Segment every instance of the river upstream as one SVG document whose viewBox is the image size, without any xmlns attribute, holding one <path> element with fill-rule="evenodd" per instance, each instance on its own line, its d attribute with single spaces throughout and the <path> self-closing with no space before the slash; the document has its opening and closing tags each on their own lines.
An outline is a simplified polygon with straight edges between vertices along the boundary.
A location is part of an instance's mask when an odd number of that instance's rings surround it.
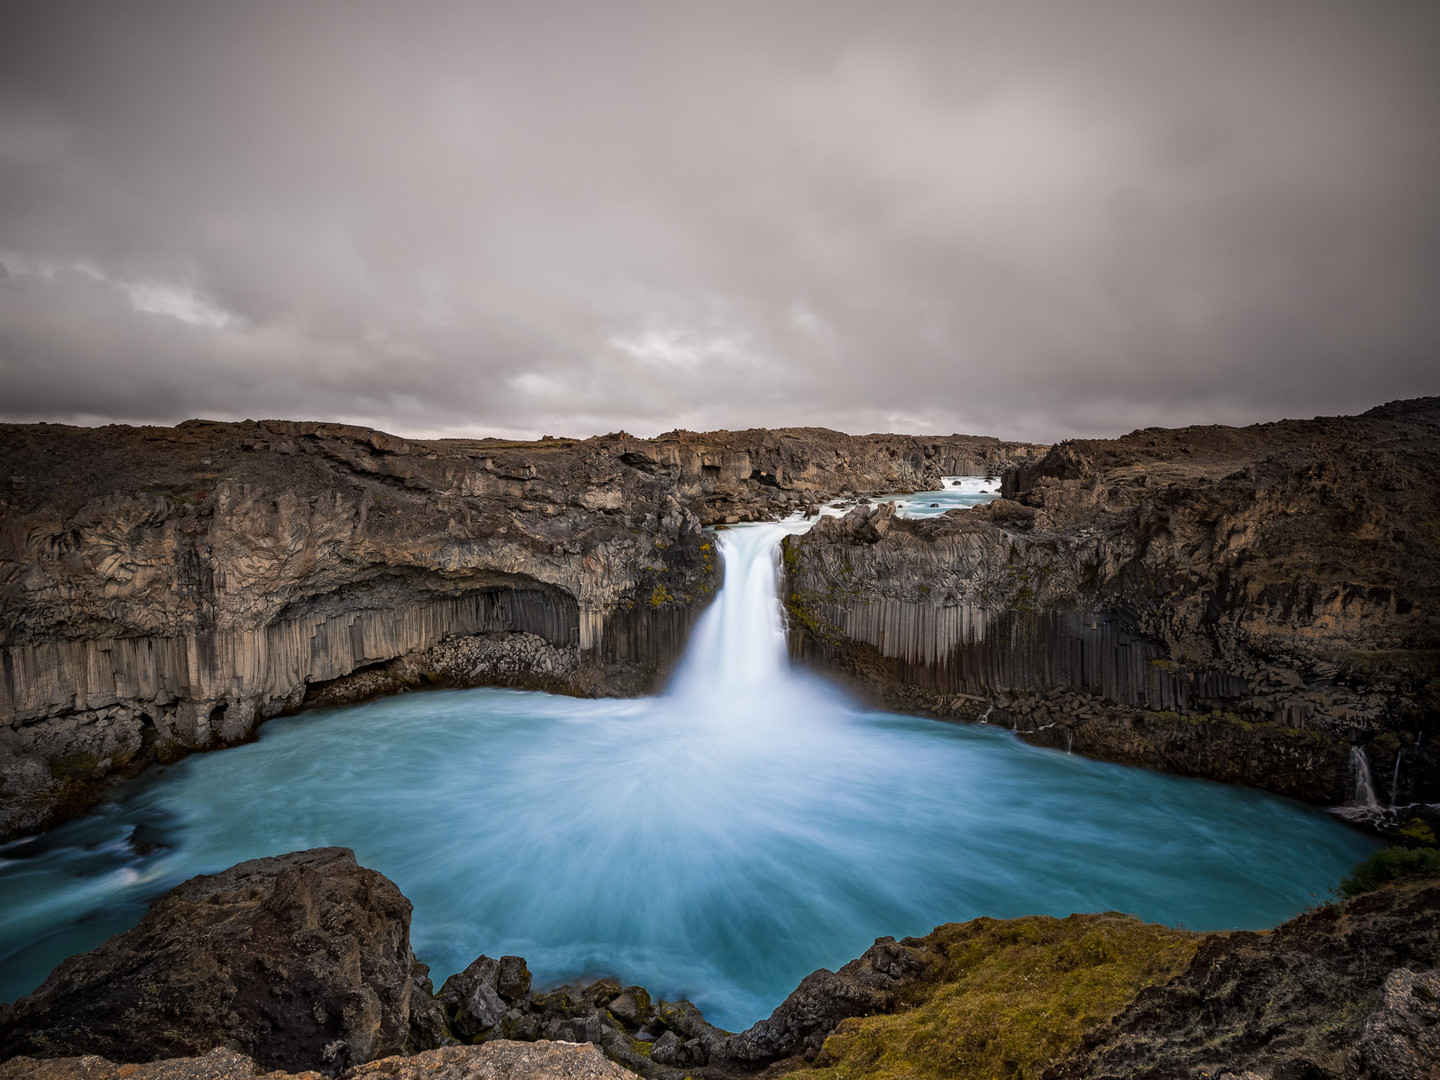
<svg viewBox="0 0 1440 1080">
<path fill-rule="evenodd" d="M 147 900 L 187 877 L 260 856 L 327 844 L 353 847 L 360 862 L 387 874 L 415 904 L 412 944 L 439 982 L 481 953 L 525 955 L 539 985 L 606 973 L 665 997 L 690 996 L 712 1022 L 737 1030 L 767 1014 L 809 971 L 855 958 L 878 934 L 915 935 L 956 919 L 1114 909 L 1190 929 L 1264 928 L 1318 902 L 1375 843 L 1325 813 L 1258 792 L 1116 766 L 1028 746 L 1007 732 L 874 712 L 787 664 L 775 573 L 777 542 L 802 522 L 722 530 L 726 579 L 665 695 L 637 700 L 591 700 L 495 689 L 422 693 L 268 722 L 255 743 L 148 771 L 99 812 L 0 852 L 0 995 L 6 1001 L 32 990 L 56 962 L 138 922 Z M 936 512 L 989 497 L 970 481 L 940 495 L 914 497 L 911 513 Z"/>
</svg>

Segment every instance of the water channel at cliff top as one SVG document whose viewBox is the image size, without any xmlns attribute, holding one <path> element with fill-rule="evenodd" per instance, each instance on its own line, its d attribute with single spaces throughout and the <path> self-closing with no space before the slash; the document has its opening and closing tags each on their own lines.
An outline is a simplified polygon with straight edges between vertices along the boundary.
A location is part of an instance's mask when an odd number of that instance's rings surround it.
<svg viewBox="0 0 1440 1080">
<path fill-rule="evenodd" d="M 1375 843 L 1324 813 L 1258 792 L 1116 766 L 1028 746 L 1005 731 L 874 712 L 787 665 L 775 586 L 774 544 L 794 523 L 722 531 L 726 586 L 701 622 L 670 688 L 660 698 L 591 700 L 496 689 L 425 692 L 269 722 L 253 744 L 184 760 L 124 786 L 102 811 L 0 852 L 0 1001 L 31 991 L 56 962 L 138 922 L 147 900 L 193 874 L 220 870 L 240 860 L 326 844 L 353 847 L 360 862 L 388 874 L 414 904 L 413 949 L 439 982 L 482 953 L 525 955 L 540 985 L 604 973 L 697 1003 L 713 1022 L 737 1030 L 767 1014 L 809 971 L 857 957 L 877 935 L 922 934 L 946 920 L 1113 909 L 1195 929 L 1267 927 L 1320 900 Z M 976 485 L 912 500 L 919 514 L 980 501 Z"/>
</svg>

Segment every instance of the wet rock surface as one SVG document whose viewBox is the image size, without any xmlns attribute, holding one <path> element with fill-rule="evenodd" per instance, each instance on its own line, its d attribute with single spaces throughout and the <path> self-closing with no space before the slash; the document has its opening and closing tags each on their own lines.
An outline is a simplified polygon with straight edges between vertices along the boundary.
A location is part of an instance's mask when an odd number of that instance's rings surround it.
<svg viewBox="0 0 1440 1080">
<path fill-rule="evenodd" d="M 221 1045 L 243 1052 L 265 1068 L 312 1069 L 334 1075 L 355 1064 L 403 1051 L 410 1039 L 411 999 L 418 970 L 408 941 L 411 906 L 392 882 L 377 872 L 359 867 L 348 848 L 324 848 L 242 863 L 222 873 L 191 878 L 155 902 L 137 927 L 59 965 L 35 992 L 0 1011 L 0 1055 L 60 1056 L 95 1054 L 121 1063 L 199 1054 Z"/>
<path fill-rule="evenodd" d="M 946 471 L 992 471 L 1040 456 L 1044 449 L 977 437 L 852 436 L 817 429 L 700 433 L 674 432 L 646 441 L 620 433 L 582 441 L 408 440 L 365 429 L 323 423 L 190 421 L 175 428 L 0 426 L 0 840 L 42 827 L 83 806 L 103 777 L 250 737 L 257 722 L 308 703 L 347 702 L 424 685 L 506 685 L 589 694 L 638 694 L 654 689 L 718 584 L 719 563 L 702 525 L 773 517 L 846 492 L 932 488 Z"/>
<path fill-rule="evenodd" d="M 1433 534 L 1440 509 L 1440 398 L 1388 404 L 1360 416 L 1228 428 L 1146 429 L 1115 440 L 1062 442 L 1038 463 L 1007 472 L 1002 500 L 920 521 L 899 519 L 883 507 L 861 507 L 784 542 L 793 657 L 844 676 L 888 707 L 1004 725 L 1034 742 L 1121 762 L 1249 784 L 1320 802 L 1344 803 L 1356 790 L 1351 746 L 1365 749 L 1381 802 L 1440 802 L 1440 551 Z"/>
</svg>

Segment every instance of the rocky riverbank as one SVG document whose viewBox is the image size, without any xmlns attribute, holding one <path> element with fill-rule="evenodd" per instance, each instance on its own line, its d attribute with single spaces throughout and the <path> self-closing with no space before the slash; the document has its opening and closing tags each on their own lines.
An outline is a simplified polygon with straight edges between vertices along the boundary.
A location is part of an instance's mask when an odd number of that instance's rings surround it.
<svg viewBox="0 0 1440 1080">
<path fill-rule="evenodd" d="M 1145 924 L 1115 913 L 950 923 L 921 938 L 883 939 L 837 972 L 815 971 L 769 1017 L 737 1035 L 712 1027 L 689 1002 L 654 1001 L 644 989 L 608 979 L 536 991 L 523 958 L 479 958 L 436 992 L 408 944 L 409 904 L 387 878 L 358 866 L 348 850 L 330 848 L 258 860 L 184 883 L 156 902 L 138 927 L 62 964 L 34 994 L 0 1010 L 0 1078 L 49 1077 L 55 1080 L 231 1080 L 261 1073 L 362 1077 L 553 1077 L 742 1078 L 794 1074 L 807 1080 L 1008 1076 L 1053 1080 L 1210 1076 L 1311 1077 L 1327 1080 L 1416 1080 L 1440 1067 L 1440 880 L 1407 878 L 1346 901 L 1322 906 L 1266 933 L 1200 934 Z M 592 1044 L 617 1066 L 574 1044 Z"/>
<path fill-rule="evenodd" d="M 1432 803 L 1440 796 L 1440 398 L 1389 404 L 1360 416 L 1231 428 L 1147 429 L 1116 440 L 1059 443 L 1042 461 L 1006 472 L 1002 499 L 983 507 L 911 522 L 884 507 L 864 506 L 785 541 L 786 594 L 795 659 L 844 676 L 857 690 L 894 709 L 1010 726 L 1029 741 L 1109 760 L 1259 787 L 1325 804 L 1364 798 L 1361 769 L 1368 772 L 1376 803 Z"/>
<path fill-rule="evenodd" d="M 722 572 L 703 525 L 773 516 L 848 492 L 934 487 L 945 472 L 993 472 L 1040 457 L 1045 449 L 979 437 L 852 436 L 816 429 L 672 434 L 647 441 L 619 433 L 585 441 L 405 440 L 374 431 L 319 423 L 191 421 L 174 428 L 0 425 L 0 839 L 41 828 L 90 802 L 98 781 L 191 751 L 244 741 L 262 719 L 311 704 L 348 702 L 425 685 L 511 685 L 582 694 L 637 694 L 652 690 L 679 652 Z"/>
</svg>

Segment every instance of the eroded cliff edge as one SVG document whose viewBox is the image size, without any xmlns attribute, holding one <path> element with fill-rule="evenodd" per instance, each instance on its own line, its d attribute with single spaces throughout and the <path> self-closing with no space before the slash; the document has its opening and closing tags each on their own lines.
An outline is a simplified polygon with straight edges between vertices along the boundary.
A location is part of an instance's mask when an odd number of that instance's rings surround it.
<svg viewBox="0 0 1440 1080">
<path fill-rule="evenodd" d="M 1358 748 L 1364 750 L 1380 802 L 1440 801 L 1437 716 L 1440 712 L 1440 398 L 1383 405 L 1360 416 L 1227 428 L 1147 429 L 1116 440 L 1059 443 L 1041 462 L 1006 473 L 1001 501 L 915 522 L 898 519 L 885 507 L 863 507 L 784 542 L 792 654 L 801 661 L 845 675 L 858 689 L 894 708 L 1014 726 L 1029 741 L 1116 761 L 1251 785 L 1319 802 L 1341 803 L 1355 796 Z"/>
<path fill-rule="evenodd" d="M 174 428 L 0 426 L 0 838 L 44 826 L 89 795 L 91 782 L 195 749 L 244 740 L 262 719 L 307 704 L 344 702 L 420 685 L 513 685 L 587 694 L 635 694 L 655 688 L 717 585 L 721 570 L 702 525 L 771 516 L 844 492 L 933 488 L 947 472 L 993 472 L 1042 455 L 1044 449 L 979 437 L 850 436 L 818 429 L 672 434 L 648 441 L 620 433 L 583 441 L 404 440 L 377 431 L 320 423 L 191 421 Z"/>
</svg>

